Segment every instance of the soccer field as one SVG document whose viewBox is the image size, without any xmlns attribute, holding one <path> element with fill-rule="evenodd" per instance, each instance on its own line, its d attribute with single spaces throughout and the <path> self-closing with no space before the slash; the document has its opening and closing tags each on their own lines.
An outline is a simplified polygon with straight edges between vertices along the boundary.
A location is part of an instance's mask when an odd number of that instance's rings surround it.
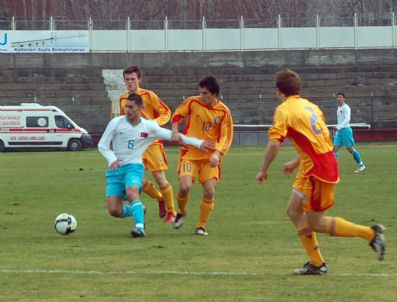
<svg viewBox="0 0 397 302">
<path fill-rule="evenodd" d="M 157 203 L 143 194 L 142 199 L 148 210 L 146 217 L 147 238 L 133 239 L 129 237 L 132 220 L 112 218 L 106 211 L 104 171 L 107 163 L 96 150 L 79 152 L 7 152 L 0 155 L 0 256 L 0 301 L 324 301 L 397 301 L 396 243 L 397 239 L 394 229 L 397 219 L 397 187 L 395 178 L 397 167 L 397 143 L 360 145 L 359 149 L 368 168 L 363 174 L 354 174 L 355 162 L 347 151 L 341 149 L 340 162 L 341 183 L 336 188 L 336 205 L 329 211 L 330 215 L 343 217 L 353 222 L 368 225 L 378 222 L 386 226 L 387 252 L 385 261 L 379 263 L 367 242 L 358 238 L 334 238 L 321 234 L 318 238 L 322 252 L 329 266 L 328 276 L 292 276 L 291 272 L 305 263 L 307 258 L 285 213 L 286 204 L 290 195 L 293 176 L 284 176 L 281 171 L 282 164 L 296 155 L 291 147 L 283 147 L 271 169 L 268 181 L 262 185 L 255 184 L 255 176 L 262 162 L 264 148 L 233 148 L 223 162 L 223 178 L 217 187 L 214 210 L 207 226 L 208 237 L 194 235 L 201 194 L 201 185 L 193 185 L 185 223 L 181 229 L 175 230 L 158 218 Z M 73 214 L 78 220 L 78 231 L 68 236 L 58 235 L 54 229 L 54 218 L 63 211 Z M 170 169 L 166 175 L 177 191 L 176 166 L 178 152 L 177 148 L 167 148 Z"/>
</svg>

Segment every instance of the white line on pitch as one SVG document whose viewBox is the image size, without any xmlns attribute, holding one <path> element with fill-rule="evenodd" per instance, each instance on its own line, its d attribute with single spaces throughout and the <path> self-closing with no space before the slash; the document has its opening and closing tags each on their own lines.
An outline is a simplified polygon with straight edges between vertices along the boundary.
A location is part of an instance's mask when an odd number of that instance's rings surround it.
<svg viewBox="0 0 397 302">
<path fill-rule="evenodd" d="M 172 271 L 140 271 L 142 272 L 134 271 L 119 271 L 121 272 L 111 271 L 107 272 L 103 271 L 84 271 L 62 270 L 29 269 L 16 270 L 8 269 L 0 269 L 0 273 L 19 274 L 70 274 L 93 275 L 168 275 L 186 275 L 209 276 L 256 276 L 277 275 L 282 276 L 289 275 L 293 275 L 290 273 L 264 273 L 242 272 L 194 272 Z M 353 277 L 358 276 L 381 277 L 391 277 L 397 274 L 381 273 L 360 273 L 352 274 L 348 273 L 332 274 L 331 272 L 330 276 L 342 276 Z"/>
</svg>

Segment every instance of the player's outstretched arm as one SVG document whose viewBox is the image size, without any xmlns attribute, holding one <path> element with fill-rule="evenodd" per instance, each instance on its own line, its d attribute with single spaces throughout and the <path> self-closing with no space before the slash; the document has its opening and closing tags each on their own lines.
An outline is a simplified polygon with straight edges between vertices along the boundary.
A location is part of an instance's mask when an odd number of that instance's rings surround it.
<svg viewBox="0 0 397 302">
<path fill-rule="evenodd" d="M 199 149 L 203 147 L 203 148 L 207 148 L 213 146 L 209 142 L 198 139 L 194 137 L 187 136 L 180 133 L 179 132 L 176 141 L 181 144 L 184 144 L 191 145 Z M 173 131 L 166 129 L 161 127 L 156 124 L 154 124 L 154 134 L 156 138 L 165 139 L 163 140 L 173 141 Z"/>
</svg>

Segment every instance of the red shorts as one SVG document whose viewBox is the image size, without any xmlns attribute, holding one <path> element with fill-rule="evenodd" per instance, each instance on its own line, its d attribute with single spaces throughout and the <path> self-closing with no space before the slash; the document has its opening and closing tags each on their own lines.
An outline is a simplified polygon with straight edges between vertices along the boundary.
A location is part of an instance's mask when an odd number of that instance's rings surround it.
<svg viewBox="0 0 397 302">
<path fill-rule="evenodd" d="M 334 193 L 334 189 L 335 183 L 330 183 L 324 182 L 312 176 L 302 176 L 298 175 L 293 185 L 294 191 L 304 199 L 303 207 L 304 211 L 309 212 L 321 212 L 333 206 L 335 202 Z"/>
</svg>

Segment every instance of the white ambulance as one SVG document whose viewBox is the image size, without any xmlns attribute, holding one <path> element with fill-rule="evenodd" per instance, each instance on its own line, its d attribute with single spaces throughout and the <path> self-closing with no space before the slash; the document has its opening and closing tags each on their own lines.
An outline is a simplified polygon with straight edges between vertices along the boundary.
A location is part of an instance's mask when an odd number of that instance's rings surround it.
<svg viewBox="0 0 397 302">
<path fill-rule="evenodd" d="M 35 103 L 23 103 L 18 106 L 0 106 L 0 153 L 6 149 L 35 148 L 57 148 L 66 149 L 72 151 L 78 151 L 90 147 L 92 143 L 92 139 L 85 129 L 81 128 L 74 122 L 61 110 L 55 106 L 45 106 Z"/>
</svg>

